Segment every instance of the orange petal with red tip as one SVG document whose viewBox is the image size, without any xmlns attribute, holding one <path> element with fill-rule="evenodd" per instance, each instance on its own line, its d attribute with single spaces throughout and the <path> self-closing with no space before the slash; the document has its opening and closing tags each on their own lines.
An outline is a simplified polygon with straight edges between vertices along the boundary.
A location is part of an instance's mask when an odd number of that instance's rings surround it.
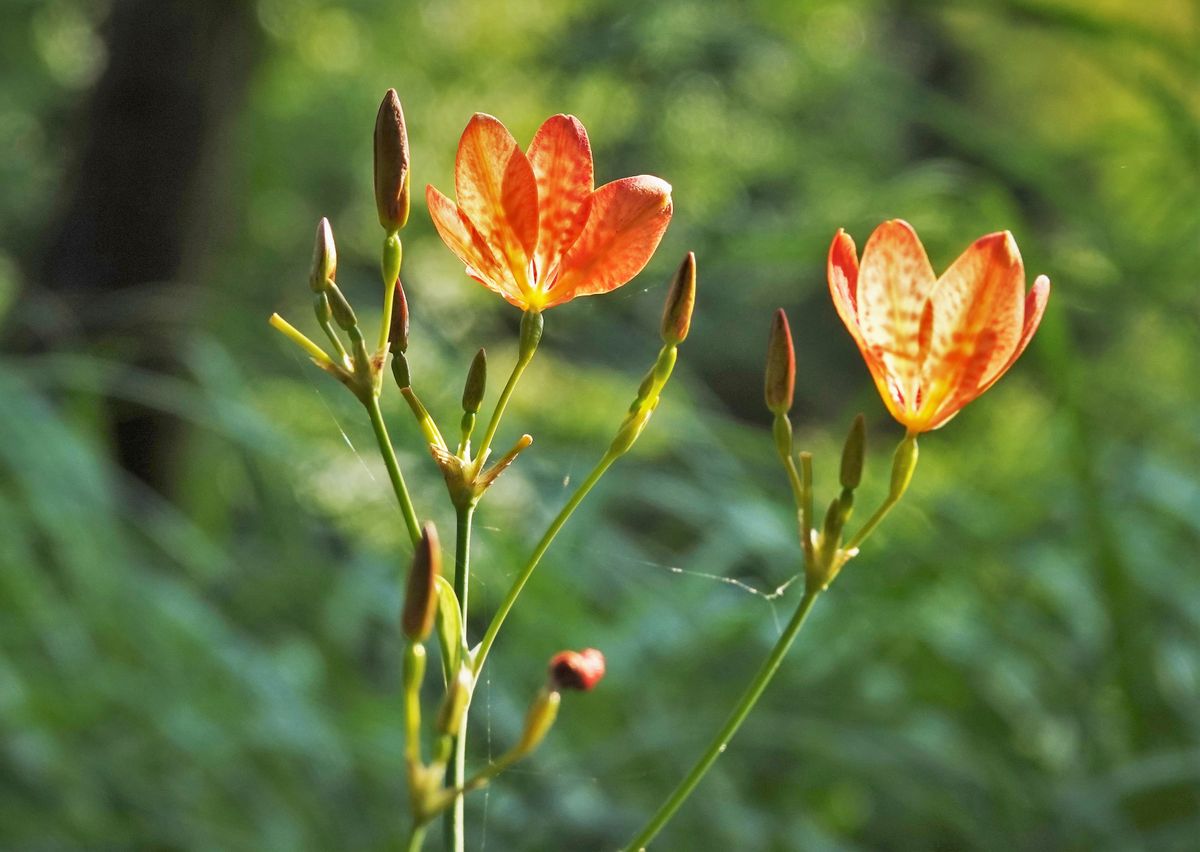
<svg viewBox="0 0 1200 852">
<path fill-rule="evenodd" d="M 521 292 L 506 264 L 497 259 L 486 241 L 453 202 L 431 185 L 426 187 L 426 198 L 430 216 L 442 240 L 467 268 L 468 274 L 511 302 L 523 307 Z"/>
<path fill-rule="evenodd" d="M 507 264 L 515 281 L 522 286 L 528 285 L 528 266 L 538 243 L 538 191 L 532 168 L 527 158 L 505 126 L 493 116 L 477 113 L 468 124 L 461 137 L 456 161 L 455 184 L 459 209 L 493 250 L 495 256 Z"/>
<path fill-rule="evenodd" d="M 856 296 L 859 268 L 856 246 L 852 238 L 844 230 L 839 229 L 830 247 L 827 265 L 828 282 L 835 307 L 845 326 L 862 349 L 862 338 L 857 315 Z"/>
<path fill-rule="evenodd" d="M 581 234 L 563 259 L 559 278 L 549 291 L 546 306 L 558 305 L 578 296 L 608 292 L 626 283 L 642 270 L 656 249 L 672 215 L 671 186 L 657 177 L 643 175 L 614 181 L 597 189 L 594 194 L 591 214 Z"/>
<path fill-rule="evenodd" d="M 872 234 L 863 250 L 855 294 L 856 313 L 864 349 L 876 358 L 887 377 L 888 392 L 903 409 L 916 411 L 916 398 L 924 355 L 921 336 L 922 319 L 927 299 L 936 279 L 921 242 L 909 224 L 901 220 L 890 220 L 880 225 Z"/>
<path fill-rule="evenodd" d="M 1010 232 L 1000 232 L 980 238 L 965 251 L 938 280 L 930 297 L 933 310 L 932 331 L 927 359 L 922 374 L 922 415 L 929 417 L 956 398 L 968 394 L 959 407 L 978 395 L 980 387 L 1009 361 L 1020 339 L 1023 314 L 1024 272 L 1019 252 Z"/>
<path fill-rule="evenodd" d="M 535 265 L 538 281 L 552 280 L 561 257 L 578 238 L 588 219 L 591 208 L 594 183 L 592 154 L 586 130 L 576 117 L 561 114 L 549 118 L 538 130 L 528 150 L 528 157 L 537 183 L 538 197 L 539 233 L 535 256 Z"/>
</svg>

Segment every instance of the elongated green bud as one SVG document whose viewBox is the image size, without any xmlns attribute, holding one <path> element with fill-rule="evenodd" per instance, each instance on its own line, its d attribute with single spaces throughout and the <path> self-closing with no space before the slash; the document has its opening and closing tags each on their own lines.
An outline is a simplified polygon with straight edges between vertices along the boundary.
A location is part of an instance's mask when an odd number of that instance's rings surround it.
<svg viewBox="0 0 1200 852">
<path fill-rule="evenodd" d="M 536 349 L 542 336 L 544 325 L 544 320 L 541 311 L 528 310 L 523 314 L 520 327 L 519 352 L 519 357 L 523 359 L 530 358 Z"/>
<path fill-rule="evenodd" d="M 391 234 L 404 227 L 408 219 L 410 204 L 409 146 L 401 103 L 395 90 L 390 88 L 385 95 L 378 111 L 374 134 L 374 185 L 378 216 L 381 226 Z"/>
<path fill-rule="evenodd" d="M 889 494 L 890 500 L 898 500 L 907 489 L 913 476 L 918 459 L 917 434 L 909 433 L 896 449 L 893 460 L 893 466 Z"/>
<path fill-rule="evenodd" d="M 438 603 L 436 584 L 441 568 L 441 553 L 435 526 L 430 522 L 424 525 L 421 539 L 414 554 L 407 581 L 402 620 L 403 633 L 412 642 L 423 642 L 433 629 Z"/>
<path fill-rule="evenodd" d="M 861 481 L 865 452 L 865 420 L 864 415 L 860 413 L 855 417 L 845 442 L 841 461 L 840 474 L 840 482 L 843 488 L 851 490 L 856 489 Z"/>
<path fill-rule="evenodd" d="M 409 344 L 409 312 L 405 292 L 398 276 L 395 280 L 395 292 L 393 301 L 389 332 L 389 349 L 393 355 L 406 352 Z"/>
<path fill-rule="evenodd" d="M 332 311 L 327 292 L 322 291 L 315 294 L 313 303 L 314 313 L 319 323 L 323 325 L 332 322 Z"/>
<path fill-rule="evenodd" d="M 687 252 L 671 283 L 664 309 L 661 330 L 662 339 L 669 345 L 677 345 L 685 340 L 689 332 L 694 307 L 696 290 L 696 266 L 694 252 Z"/>
<path fill-rule="evenodd" d="M 486 352 L 485 348 L 480 348 L 472 360 L 467 376 L 462 397 L 462 407 L 465 413 L 476 414 L 481 406 L 486 388 L 487 372 L 487 363 Z"/>
<path fill-rule="evenodd" d="M 316 293 L 323 292 L 326 288 L 326 282 L 335 280 L 336 276 L 337 258 L 336 248 L 330 224 L 327 218 L 323 218 L 318 222 L 309 279 L 310 288 Z"/>
<path fill-rule="evenodd" d="M 338 326 L 346 331 L 357 328 L 358 322 L 354 311 L 339 287 L 333 281 L 327 281 L 327 292 L 333 319 Z"/>
<path fill-rule="evenodd" d="M 561 702 L 560 692 L 542 687 L 527 713 L 520 741 L 512 750 L 514 754 L 523 756 L 533 751 L 542 741 L 553 725 Z"/>
<path fill-rule="evenodd" d="M 765 401 L 768 409 L 775 414 L 784 414 L 792 408 L 795 380 L 795 358 L 793 342 L 785 312 L 780 307 L 774 316 L 768 346 L 765 375 Z"/>
<path fill-rule="evenodd" d="M 461 666 L 453 680 L 448 684 L 446 694 L 437 717 L 437 728 L 440 733 L 450 736 L 457 736 L 463 716 L 469 703 L 474 685 L 474 678 L 468 666 Z"/>
</svg>

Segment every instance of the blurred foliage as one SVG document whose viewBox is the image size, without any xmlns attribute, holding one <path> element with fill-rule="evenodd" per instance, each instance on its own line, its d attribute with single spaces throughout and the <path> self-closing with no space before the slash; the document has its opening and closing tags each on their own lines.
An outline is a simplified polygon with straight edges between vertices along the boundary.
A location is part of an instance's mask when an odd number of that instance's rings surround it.
<svg viewBox="0 0 1200 852">
<path fill-rule="evenodd" d="M 654 351 L 663 284 L 684 249 L 696 249 L 702 278 L 698 317 L 661 411 L 633 455 L 615 468 L 551 551 L 497 645 L 473 715 L 475 763 L 511 744 L 552 651 L 595 644 L 608 654 L 610 674 L 596 694 L 570 697 L 543 750 L 469 803 L 470 849 L 615 849 L 672 786 L 731 704 L 799 596 L 788 492 L 759 409 L 760 361 L 772 308 L 790 310 L 801 366 L 797 413 L 801 442 L 816 451 L 818 486 L 831 494 L 838 439 L 856 409 L 869 412 L 874 450 L 861 505 L 880 497 L 890 442 L 897 437 L 825 295 L 824 251 L 838 226 L 862 241 L 879 220 L 900 215 L 916 225 L 939 269 L 980 233 L 1011 228 L 1031 273 L 1048 273 L 1056 287 L 1042 331 L 1014 372 L 943 431 L 928 436 L 911 496 L 830 592 L 750 723 L 660 841 L 663 849 L 1193 849 L 1200 832 L 1200 432 L 1200 6 L 1184 0 L 685 2 L 257 0 L 266 45 L 222 163 L 203 188 L 220 210 L 178 287 L 201 293 L 182 378 L 128 370 L 99 352 L 61 351 L 0 361 L 0 849 L 380 849 L 395 841 L 404 819 L 396 619 L 405 538 L 357 404 L 267 330 L 268 312 L 307 317 L 306 271 L 313 223 L 328 214 L 338 236 L 343 284 L 360 306 L 374 302 L 378 238 L 370 188 L 370 129 L 381 92 L 395 85 L 407 108 L 417 184 L 449 188 L 456 138 L 472 111 L 497 113 L 522 141 L 553 111 L 574 112 L 590 129 L 600 181 L 647 171 L 673 182 L 677 216 L 658 256 L 638 281 L 606 299 L 584 299 L 548 314 L 546 339 L 499 440 L 530 430 L 538 441 L 490 495 L 479 516 L 475 637 L 534 539 L 599 453 Z M 105 66 L 104 3 L 19 0 L 0 7 L 0 311 L 9 306 L 69 172 L 81 103 Z M 451 424 L 469 355 L 486 343 L 495 371 L 512 359 L 516 312 L 469 281 L 435 237 L 419 201 L 405 236 L 414 375 L 429 407 Z M 173 500 L 151 493 L 113 467 L 98 409 L 105 394 L 152 404 L 190 424 Z M 448 530 L 440 479 L 392 393 L 387 408 L 419 505 Z"/>
</svg>

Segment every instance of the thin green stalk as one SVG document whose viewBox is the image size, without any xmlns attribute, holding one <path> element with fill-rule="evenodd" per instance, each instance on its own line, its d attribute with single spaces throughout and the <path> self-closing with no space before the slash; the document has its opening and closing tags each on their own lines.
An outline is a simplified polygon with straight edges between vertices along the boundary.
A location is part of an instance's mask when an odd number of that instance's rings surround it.
<svg viewBox="0 0 1200 852">
<path fill-rule="evenodd" d="M 888 496 L 880 506 L 857 533 L 841 548 L 848 553 L 857 549 L 876 528 L 904 495 L 910 483 L 918 459 L 917 444 L 918 433 L 909 431 L 896 449 L 893 460 L 893 467 Z"/>
<path fill-rule="evenodd" d="M 456 536 L 454 590 L 459 603 L 464 632 L 467 623 L 471 534 L 474 505 L 458 507 L 456 515 Z M 447 769 L 445 786 L 452 791 L 463 787 L 466 773 L 466 756 L 468 705 L 463 714 L 453 745 L 453 759 Z M 463 852 L 465 845 L 465 799 L 461 794 L 456 796 L 452 805 L 446 810 L 445 827 L 447 839 L 446 848 L 455 852 Z"/>
<path fill-rule="evenodd" d="M 411 830 L 406 846 L 407 852 L 420 852 L 423 844 L 427 829 L 427 824 L 414 825 Z"/>
<path fill-rule="evenodd" d="M 811 588 L 806 590 L 795 613 L 761 667 L 726 721 L 701 757 L 636 838 L 626 847 L 625 852 L 637 852 L 644 849 L 666 824 L 698 784 L 711 766 L 725 749 L 772 679 L 804 623 L 820 591 Z"/>
<path fill-rule="evenodd" d="M 486 457 L 508 403 L 524 371 L 532 359 L 535 352 L 524 353 L 519 357 L 494 409 L 483 438 L 477 448 L 475 454 L 476 463 L 481 468 L 486 461 Z"/>
<path fill-rule="evenodd" d="M 524 587 L 556 536 L 590 491 L 621 453 L 610 450 L 601 459 L 589 475 L 579 486 L 548 527 L 529 559 L 513 583 L 490 623 L 477 651 L 474 663 L 476 677 L 481 672 L 488 654 L 506 618 Z"/>
<path fill-rule="evenodd" d="M 411 540 L 414 547 L 421 541 L 421 531 L 417 516 L 384 422 L 378 398 L 373 394 L 365 404 L 369 414 L 373 429 Z"/>
</svg>

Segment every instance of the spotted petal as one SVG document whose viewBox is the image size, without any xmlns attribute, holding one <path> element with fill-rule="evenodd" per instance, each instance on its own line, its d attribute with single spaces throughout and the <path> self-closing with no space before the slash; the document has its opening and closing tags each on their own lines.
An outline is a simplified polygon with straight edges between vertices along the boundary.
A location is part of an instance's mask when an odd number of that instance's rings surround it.
<svg viewBox="0 0 1200 852">
<path fill-rule="evenodd" d="M 430 215 L 442 240 L 463 263 L 467 269 L 467 273 L 490 289 L 518 306 L 523 306 L 523 296 L 507 265 L 496 258 L 489 245 L 453 202 L 431 185 L 426 187 L 426 199 Z"/>
<path fill-rule="evenodd" d="M 559 278 L 549 291 L 546 306 L 558 305 L 575 297 L 608 292 L 626 283 L 641 271 L 654 253 L 670 220 L 672 213 L 671 186 L 657 177 L 643 175 L 614 181 L 595 190 L 590 216 L 583 230 L 563 259 Z"/>
<path fill-rule="evenodd" d="M 562 256 L 578 238 L 588 219 L 591 208 L 594 184 L 592 155 L 586 130 L 576 117 L 561 114 L 551 117 L 541 125 L 528 150 L 528 157 L 536 179 L 538 195 L 539 233 L 535 256 L 535 267 L 538 282 L 552 281 Z"/>
<path fill-rule="evenodd" d="M 455 183 L 458 207 L 492 249 L 495 256 L 507 265 L 514 280 L 523 288 L 528 287 L 528 269 L 538 242 L 538 191 L 532 168 L 527 158 L 505 126 L 493 116 L 477 113 L 468 124 L 461 137 L 456 160 Z"/>
</svg>

